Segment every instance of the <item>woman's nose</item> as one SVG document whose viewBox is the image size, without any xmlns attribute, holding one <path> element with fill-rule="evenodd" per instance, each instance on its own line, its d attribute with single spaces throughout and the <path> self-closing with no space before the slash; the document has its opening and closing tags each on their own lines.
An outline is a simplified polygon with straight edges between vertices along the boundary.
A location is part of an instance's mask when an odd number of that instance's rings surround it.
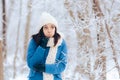
<svg viewBox="0 0 120 80">
<path fill-rule="evenodd" d="M 48 33 L 52 32 L 50 31 L 52 30 L 48 29 Z"/>
</svg>

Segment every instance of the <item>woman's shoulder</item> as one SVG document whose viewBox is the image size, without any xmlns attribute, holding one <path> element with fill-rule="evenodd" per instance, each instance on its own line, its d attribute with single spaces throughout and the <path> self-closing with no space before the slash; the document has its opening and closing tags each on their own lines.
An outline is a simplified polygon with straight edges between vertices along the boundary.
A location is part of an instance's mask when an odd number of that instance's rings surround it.
<svg viewBox="0 0 120 80">
<path fill-rule="evenodd" d="M 34 39 L 32 38 L 29 39 L 29 44 L 35 44 L 36 46 L 36 43 Z"/>
<path fill-rule="evenodd" d="M 29 43 L 31 43 L 35 42 L 33 38 L 30 38 L 29 41 Z"/>
<path fill-rule="evenodd" d="M 61 45 L 66 45 L 66 42 L 64 34 L 60 32 L 58 32 L 60 35 L 60 40 L 59 40 L 61 43 Z"/>
<path fill-rule="evenodd" d="M 62 41 L 62 45 L 66 45 L 66 41 L 63 37 Z"/>
<path fill-rule="evenodd" d="M 58 45 L 61 46 L 67 45 L 66 44 L 66 40 L 62 37 L 61 36 L 58 42 Z"/>
</svg>

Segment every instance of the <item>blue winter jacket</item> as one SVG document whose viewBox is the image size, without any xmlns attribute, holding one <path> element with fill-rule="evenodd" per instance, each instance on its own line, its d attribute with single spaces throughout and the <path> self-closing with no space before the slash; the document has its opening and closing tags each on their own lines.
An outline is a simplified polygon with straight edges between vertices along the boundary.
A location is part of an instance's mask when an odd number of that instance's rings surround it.
<svg viewBox="0 0 120 80">
<path fill-rule="evenodd" d="M 46 65 L 45 66 L 45 70 L 46 68 L 45 72 L 51 74 L 53 74 L 54 78 L 54 80 L 62 80 L 61 74 L 62 70 L 63 72 L 66 66 L 67 61 L 66 57 L 67 59 L 66 53 L 67 55 L 67 47 L 65 41 L 63 40 L 61 44 L 58 48 L 56 56 L 56 59 L 54 64 L 46 64 L 44 63 L 46 62 L 46 58 L 48 54 L 50 48 L 49 47 L 45 49 L 40 46 L 37 46 L 36 42 L 32 39 L 31 39 L 29 43 L 28 49 L 27 52 L 27 62 L 29 69 L 30 67 L 30 72 L 28 78 L 29 76 L 29 80 L 43 80 L 43 74 L 42 72 L 38 72 L 34 71 L 33 66 L 38 63 L 42 63 Z"/>
</svg>

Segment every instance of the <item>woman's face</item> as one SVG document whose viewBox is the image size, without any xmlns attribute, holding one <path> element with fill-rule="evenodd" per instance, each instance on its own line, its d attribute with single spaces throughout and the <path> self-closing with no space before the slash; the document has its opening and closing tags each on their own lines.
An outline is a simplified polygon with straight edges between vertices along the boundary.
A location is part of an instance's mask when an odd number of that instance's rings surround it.
<svg viewBox="0 0 120 80">
<path fill-rule="evenodd" d="M 53 37 L 55 33 L 55 26 L 53 24 L 49 23 L 43 26 L 43 32 L 45 36 L 51 38 L 49 37 Z"/>
</svg>

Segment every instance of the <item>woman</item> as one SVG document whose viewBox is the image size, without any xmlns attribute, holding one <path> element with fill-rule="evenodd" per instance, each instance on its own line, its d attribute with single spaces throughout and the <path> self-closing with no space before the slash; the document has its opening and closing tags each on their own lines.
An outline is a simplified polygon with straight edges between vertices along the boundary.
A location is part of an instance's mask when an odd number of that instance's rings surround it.
<svg viewBox="0 0 120 80">
<path fill-rule="evenodd" d="M 49 14 L 45 12 L 43 13 L 42 14 L 40 18 L 40 31 L 36 34 L 33 35 L 32 38 L 29 43 L 27 54 L 27 62 L 29 69 L 30 67 L 29 80 L 62 80 L 61 73 L 62 72 L 63 72 L 66 66 L 67 60 L 66 61 L 67 55 L 66 57 L 67 51 L 67 47 L 65 42 L 61 35 L 57 32 L 58 23 L 57 22 L 54 17 Z"/>
</svg>

